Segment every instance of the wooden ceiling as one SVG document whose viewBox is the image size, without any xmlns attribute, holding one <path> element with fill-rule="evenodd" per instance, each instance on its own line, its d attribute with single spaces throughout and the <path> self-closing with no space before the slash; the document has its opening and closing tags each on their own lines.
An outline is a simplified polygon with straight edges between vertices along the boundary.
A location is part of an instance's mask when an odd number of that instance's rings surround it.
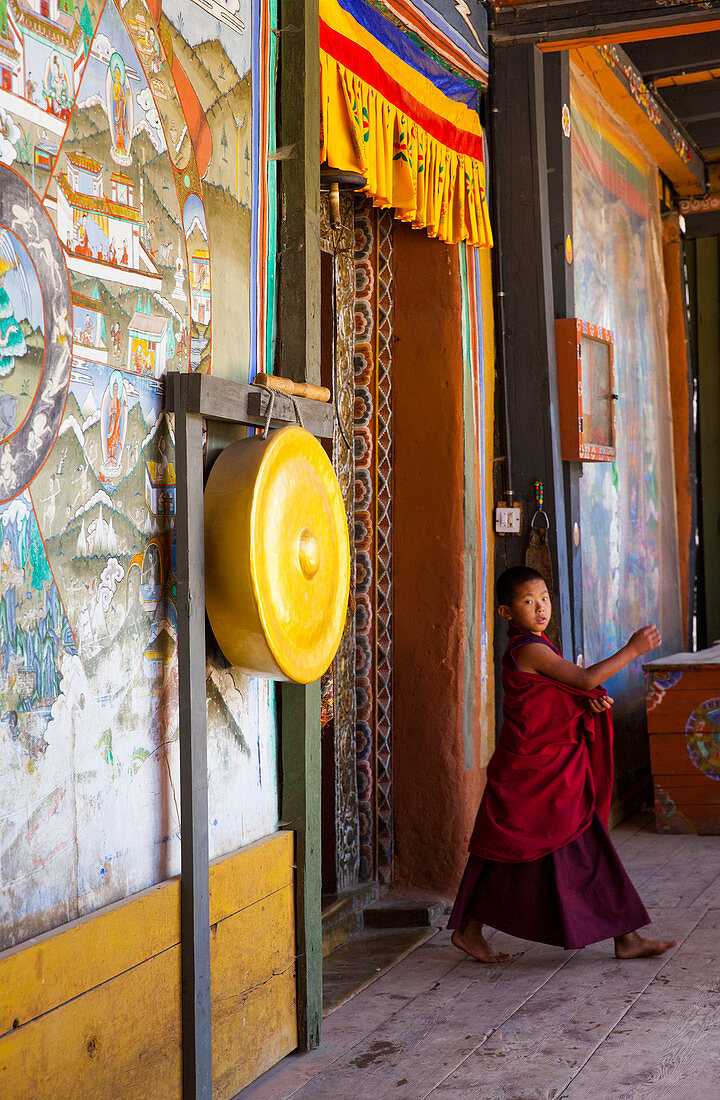
<svg viewBox="0 0 720 1100">
<path fill-rule="evenodd" d="M 593 0 L 493 0 L 489 21 L 490 34 L 497 47 L 523 42 L 535 44 L 544 50 L 557 50 L 590 45 L 615 44 L 621 48 L 641 75 L 645 84 L 678 123 L 680 131 L 687 135 L 710 168 L 710 177 L 717 180 L 720 161 L 720 0 L 664 0 Z"/>
<path fill-rule="evenodd" d="M 720 160 L 720 31 L 712 31 L 662 40 L 623 43 L 623 48 L 650 87 L 654 87 L 656 93 L 694 141 L 708 161 Z"/>
</svg>

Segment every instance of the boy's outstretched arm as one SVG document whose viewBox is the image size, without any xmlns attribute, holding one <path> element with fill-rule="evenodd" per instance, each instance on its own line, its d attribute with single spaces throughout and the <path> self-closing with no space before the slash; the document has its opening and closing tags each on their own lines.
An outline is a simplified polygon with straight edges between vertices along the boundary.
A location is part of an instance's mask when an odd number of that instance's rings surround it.
<svg viewBox="0 0 720 1100">
<path fill-rule="evenodd" d="M 530 643 L 518 648 L 514 654 L 516 663 L 522 671 L 544 675 L 582 690 L 592 690 L 614 675 L 636 658 L 658 647 L 662 641 L 660 631 L 653 623 L 635 632 L 627 643 L 613 655 L 587 668 L 582 668 L 564 659 L 543 643 Z"/>
</svg>

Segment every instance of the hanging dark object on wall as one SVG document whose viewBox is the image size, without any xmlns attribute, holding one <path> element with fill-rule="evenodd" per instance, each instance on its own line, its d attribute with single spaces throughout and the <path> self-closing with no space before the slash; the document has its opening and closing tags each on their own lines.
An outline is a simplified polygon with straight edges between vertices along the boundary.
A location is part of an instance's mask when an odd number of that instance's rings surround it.
<svg viewBox="0 0 720 1100">
<path fill-rule="evenodd" d="M 535 498 L 537 507 L 530 522 L 530 534 L 525 556 L 525 564 L 540 573 L 547 585 L 552 601 L 552 615 L 544 634 L 560 649 L 559 630 L 555 607 L 557 602 L 554 587 L 554 579 L 549 539 L 549 517 L 543 509 L 544 488 L 542 482 L 538 480 L 535 484 Z"/>
</svg>

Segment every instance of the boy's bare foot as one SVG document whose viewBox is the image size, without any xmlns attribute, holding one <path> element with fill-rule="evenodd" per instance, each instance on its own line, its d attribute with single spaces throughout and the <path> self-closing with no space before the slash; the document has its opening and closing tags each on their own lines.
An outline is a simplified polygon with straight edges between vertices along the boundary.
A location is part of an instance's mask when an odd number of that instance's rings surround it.
<svg viewBox="0 0 720 1100">
<path fill-rule="evenodd" d="M 676 945 L 676 941 L 653 940 L 642 937 L 636 930 L 615 938 L 615 954 L 618 959 L 645 958 L 661 955 Z"/>
<path fill-rule="evenodd" d="M 451 941 L 456 947 L 465 952 L 477 961 L 488 964 L 501 963 L 510 961 L 511 956 L 506 953 L 494 952 L 491 946 L 482 934 L 482 925 L 474 920 L 470 920 L 460 929 L 456 929 L 451 936 Z"/>
</svg>

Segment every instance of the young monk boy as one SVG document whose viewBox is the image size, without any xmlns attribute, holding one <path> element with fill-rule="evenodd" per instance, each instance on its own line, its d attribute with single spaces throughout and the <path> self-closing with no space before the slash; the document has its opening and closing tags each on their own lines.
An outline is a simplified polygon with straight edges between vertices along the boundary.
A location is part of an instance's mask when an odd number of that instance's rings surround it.
<svg viewBox="0 0 720 1100">
<path fill-rule="evenodd" d="M 509 639 L 502 666 L 504 720 L 487 775 L 487 783 L 469 846 L 470 854 L 449 923 L 453 944 L 484 964 L 508 961 L 509 955 L 494 952 L 482 932 L 485 924 L 517 937 L 573 949 L 614 937 L 616 957 L 623 959 L 661 955 L 676 942 L 643 938 L 636 930 L 651 921 L 626 873 L 607 832 L 612 786 L 612 701 L 600 683 L 661 643 L 660 632 L 653 624 L 636 631 L 620 651 L 587 669 L 566 661 L 544 634 L 551 615 L 551 600 L 543 577 L 532 568 L 516 567 L 506 570 L 497 581 L 498 614 L 509 622 Z"/>
</svg>

